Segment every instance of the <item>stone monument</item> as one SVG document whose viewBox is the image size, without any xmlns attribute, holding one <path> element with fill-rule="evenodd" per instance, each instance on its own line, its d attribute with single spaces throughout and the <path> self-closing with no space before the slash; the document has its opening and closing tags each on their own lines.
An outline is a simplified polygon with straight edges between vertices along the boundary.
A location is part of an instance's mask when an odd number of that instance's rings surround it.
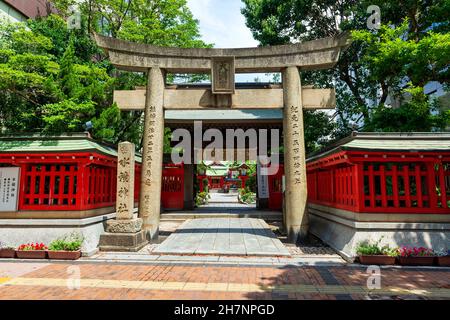
<svg viewBox="0 0 450 320">
<path fill-rule="evenodd" d="M 123 142 L 119 144 L 118 153 L 117 180 L 116 219 L 107 221 L 106 224 L 106 233 L 100 236 L 100 242 L 99 246 L 101 251 L 138 251 L 144 247 L 147 243 L 145 233 L 142 229 L 143 222 L 141 218 L 134 217 L 134 187 L 135 165 L 135 148 L 134 144 L 127 142 Z"/>
</svg>

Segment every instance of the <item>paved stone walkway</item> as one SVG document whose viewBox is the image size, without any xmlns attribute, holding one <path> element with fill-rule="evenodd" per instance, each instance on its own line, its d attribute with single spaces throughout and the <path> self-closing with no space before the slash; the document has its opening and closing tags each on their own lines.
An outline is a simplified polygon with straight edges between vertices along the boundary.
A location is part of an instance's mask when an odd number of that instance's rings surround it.
<svg viewBox="0 0 450 320">
<path fill-rule="evenodd" d="M 252 205 L 240 204 L 238 201 L 238 191 L 234 192 L 230 191 L 229 193 L 211 192 L 210 193 L 209 205 L 206 206 L 213 206 L 216 204 L 228 204 L 232 205 L 233 204 L 237 206 L 244 207 L 251 207 L 256 208 L 256 205 Z"/>
<path fill-rule="evenodd" d="M 153 251 L 154 254 L 183 255 L 215 255 L 260 256 L 291 256 L 287 249 L 275 235 L 265 221 L 260 219 L 252 219 L 244 218 L 240 219 L 232 218 L 208 218 L 206 219 L 195 219 L 184 222 L 181 226 Z"/>
<path fill-rule="evenodd" d="M 165 264 L 169 263 L 175 265 L 185 264 L 200 265 L 215 265 L 219 264 L 224 265 L 247 266 L 314 266 L 330 266 L 345 265 L 346 263 L 341 257 L 335 254 L 314 254 L 286 257 L 236 256 L 202 255 L 192 256 L 194 255 L 167 255 L 149 254 L 149 252 L 127 253 L 101 252 L 89 258 L 82 258 L 79 262 L 88 263 L 108 263 L 113 264 L 128 263 L 154 265 L 155 264 Z"/>
<path fill-rule="evenodd" d="M 370 275 L 364 267 L 356 266 L 312 267 L 225 266 L 163 265 L 103 264 L 61 263 L 55 264 L 43 263 L 37 268 L 35 263 L 0 263 L 0 299 L 29 299 L 33 300 L 54 299 L 100 299 L 104 300 L 121 299 L 206 299 L 210 300 L 229 299 L 317 299 L 326 300 L 377 299 L 450 299 L 450 269 L 438 268 L 406 268 L 390 267 L 381 269 L 381 289 L 369 289 L 366 284 Z"/>
</svg>

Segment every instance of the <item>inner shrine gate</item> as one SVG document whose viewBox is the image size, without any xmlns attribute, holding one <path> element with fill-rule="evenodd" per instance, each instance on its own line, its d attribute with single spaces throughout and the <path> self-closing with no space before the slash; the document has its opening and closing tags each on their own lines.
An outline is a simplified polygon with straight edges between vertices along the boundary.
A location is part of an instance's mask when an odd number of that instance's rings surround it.
<svg viewBox="0 0 450 320">
<path fill-rule="evenodd" d="M 285 222 L 289 240 L 294 242 L 308 232 L 308 224 L 306 212 L 307 192 L 303 114 L 303 109 L 330 109 L 335 107 L 335 91 L 331 89 L 314 89 L 301 86 L 300 71 L 330 68 L 336 64 L 342 51 L 350 44 L 346 34 L 302 43 L 269 47 L 233 49 L 173 48 L 134 43 L 102 36 L 96 34 L 95 38 L 98 45 L 108 53 L 112 64 L 123 70 L 148 73 L 148 84 L 146 90 L 115 91 L 115 101 L 122 110 L 145 110 L 145 121 L 139 211 L 139 216 L 143 221 L 143 228 L 150 240 L 157 238 L 160 218 L 163 154 L 164 110 L 218 110 L 282 109 L 283 113 L 285 188 Z M 254 73 L 274 72 L 282 72 L 282 88 L 240 89 L 235 86 L 235 73 Z M 209 73 L 213 76 L 211 88 L 171 88 L 165 85 L 165 77 L 167 73 L 181 74 L 192 73 Z"/>
</svg>

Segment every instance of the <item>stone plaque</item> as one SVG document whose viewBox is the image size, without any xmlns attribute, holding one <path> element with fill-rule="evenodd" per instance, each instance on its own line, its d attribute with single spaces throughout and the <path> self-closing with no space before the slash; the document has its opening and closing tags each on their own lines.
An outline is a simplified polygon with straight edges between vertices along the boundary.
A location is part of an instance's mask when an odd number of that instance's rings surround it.
<svg viewBox="0 0 450 320">
<path fill-rule="evenodd" d="M 212 94 L 235 94 L 235 58 L 232 56 L 229 57 L 213 57 L 211 62 L 212 68 L 211 72 L 212 78 Z"/>
<path fill-rule="evenodd" d="M 19 182 L 20 168 L 16 167 L 4 167 L 0 169 L 0 211 L 17 211 L 18 199 Z"/>
<path fill-rule="evenodd" d="M 135 149 L 134 144 L 127 142 L 123 142 L 119 143 L 118 152 L 117 186 L 117 190 L 116 209 L 117 213 L 116 218 L 118 220 L 133 219 L 134 203 L 134 190 L 135 168 Z"/>
</svg>

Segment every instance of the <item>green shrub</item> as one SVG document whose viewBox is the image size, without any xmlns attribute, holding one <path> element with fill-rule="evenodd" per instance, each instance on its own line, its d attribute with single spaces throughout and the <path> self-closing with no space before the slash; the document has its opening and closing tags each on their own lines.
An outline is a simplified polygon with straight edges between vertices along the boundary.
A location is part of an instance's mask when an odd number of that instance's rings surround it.
<svg viewBox="0 0 450 320">
<path fill-rule="evenodd" d="M 211 197 L 208 192 L 204 191 L 198 193 L 195 199 L 195 203 L 197 207 L 198 206 L 204 205 L 208 203 L 208 201 Z"/>
<path fill-rule="evenodd" d="M 209 180 L 206 178 L 205 177 L 202 181 L 203 187 L 204 192 L 209 193 Z"/>
<path fill-rule="evenodd" d="M 374 243 L 370 243 L 369 241 L 363 241 L 359 243 L 356 249 L 356 253 L 359 255 L 381 255 L 394 256 L 398 256 L 398 249 L 396 248 L 390 248 L 388 245 L 381 247 L 380 246 L 381 239 Z"/>
<path fill-rule="evenodd" d="M 251 175 L 246 181 L 246 187 L 248 187 L 250 191 L 256 193 L 257 184 L 256 175 L 255 173 L 255 175 Z"/>
<path fill-rule="evenodd" d="M 250 204 L 256 202 L 256 194 L 249 189 L 249 187 L 245 187 L 247 188 L 242 188 L 238 190 L 239 194 L 239 197 L 241 201 L 247 204 Z"/>
<path fill-rule="evenodd" d="M 82 244 L 84 240 L 82 236 L 80 234 L 76 233 L 72 233 L 64 237 L 56 239 L 51 242 L 49 246 L 48 250 L 53 251 L 77 251 L 81 249 Z"/>
</svg>

